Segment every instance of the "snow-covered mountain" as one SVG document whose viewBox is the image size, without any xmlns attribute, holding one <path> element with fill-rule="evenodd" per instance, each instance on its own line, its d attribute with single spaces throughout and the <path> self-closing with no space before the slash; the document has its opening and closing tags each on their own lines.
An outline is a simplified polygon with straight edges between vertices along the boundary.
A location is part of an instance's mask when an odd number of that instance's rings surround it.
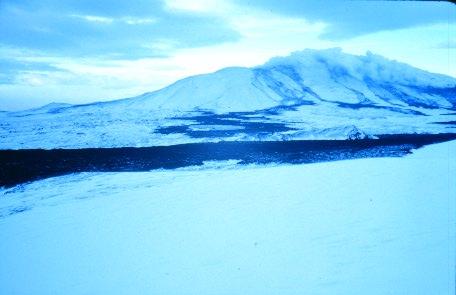
<svg viewBox="0 0 456 295">
<path fill-rule="evenodd" d="M 456 116 L 456 78 L 430 73 L 371 53 L 361 56 L 345 54 L 339 49 L 323 50 L 306 50 L 294 53 L 289 56 L 273 58 L 265 64 L 252 68 L 226 68 L 214 73 L 188 77 L 160 90 L 135 97 L 109 102 L 80 105 L 52 104 L 33 110 L 0 114 L 0 148 L 29 148 L 135 146 L 144 146 L 219 140 L 285 140 L 315 138 L 334 139 L 370 136 L 389 133 L 427 133 L 456 132 L 454 123 Z"/>
<path fill-rule="evenodd" d="M 274 58 L 264 65 L 253 68 L 228 68 L 209 74 L 196 76 L 181 80 L 164 89 L 128 100 L 132 107 L 179 110 L 205 109 L 220 113 L 232 111 L 253 111 L 283 105 L 327 102 L 384 106 L 415 106 L 429 108 L 456 108 L 456 79 L 441 75 L 429 73 L 399 62 L 391 61 L 368 52 L 366 56 L 355 56 L 342 53 L 340 48 L 320 51 L 308 50 L 296 52 L 286 57 Z"/>
</svg>

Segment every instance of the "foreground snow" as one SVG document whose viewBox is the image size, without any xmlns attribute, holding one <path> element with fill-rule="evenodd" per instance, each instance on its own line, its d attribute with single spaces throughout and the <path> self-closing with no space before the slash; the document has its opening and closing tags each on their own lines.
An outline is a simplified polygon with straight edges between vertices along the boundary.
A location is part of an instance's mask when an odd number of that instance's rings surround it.
<svg viewBox="0 0 456 295">
<path fill-rule="evenodd" d="M 425 147 L 404 158 L 367 159 L 295 166 L 239 167 L 233 159 L 221 166 L 209 162 L 206 168 L 190 168 L 174 171 L 159 171 L 144 173 L 87 173 L 49 179 L 3 191 L 0 197 L 0 288 L 2 294 L 450 294 L 454 291 L 455 247 L 456 141 Z"/>
</svg>

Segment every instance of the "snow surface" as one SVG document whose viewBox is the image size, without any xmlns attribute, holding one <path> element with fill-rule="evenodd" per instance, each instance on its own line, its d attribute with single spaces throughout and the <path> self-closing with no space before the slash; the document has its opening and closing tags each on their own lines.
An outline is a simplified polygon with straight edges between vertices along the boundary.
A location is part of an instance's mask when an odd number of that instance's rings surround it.
<svg viewBox="0 0 456 295">
<path fill-rule="evenodd" d="M 252 68 L 226 68 L 214 73 L 189 77 L 160 90 L 131 98 L 109 102 L 80 105 L 52 104 L 28 111 L 0 113 L 0 149 L 109 147 L 130 146 L 151 146 L 226 140 L 257 140 L 334 139 L 348 138 L 352 125 L 365 134 L 373 136 L 381 134 L 402 133 L 455 133 L 456 125 L 434 123 L 456 121 L 456 78 L 431 73 L 369 53 L 364 56 L 347 55 L 338 49 L 325 50 L 305 50 L 286 57 L 274 58 L 264 65 Z M 177 132 L 164 135 L 157 131 L 165 126 L 197 125 L 198 130 L 228 130 L 217 123 L 211 123 L 204 127 L 196 121 L 180 120 L 181 117 L 198 116 L 209 113 L 231 115 L 233 120 L 239 120 L 239 113 L 243 114 L 245 122 L 279 123 L 296 129 L 291 132 L 285 131 L 259 133 L 248 133 L 239 128 L 239 132 L 228 137 L 193 137 L 187 133 Z"/>
<path fill-rule="evenodd" d="M 1 191 L 0 202 L 0 291 L 4 294 L 299 294 L 455 294 L 455 251 L 456 141 L 424 147 L 403 158 L 364 159 L 305 165 L 258 166 L 238 167 L 235 160 L 222 163 L 208 163 L 206 168 L 197 167 L 170 171 L 157 171 L 141 173 L 85 173 L 53 178 Z"/>
<path fill-rule="evenodd" d="M 175 113 L 171 118 L 159 111 L 101 108 L 94 106 L 73 109 L 56 113 L 18 116 L 10 114 L 0 115 L 0 149 L 53 148 L 121 147 L 127 146 L 140 147 L 180 144 L 199 142 L 277 140 L 320 139 L 347 139 L 354 128 L 370 136 L 382 134 L 431 133 L 456 133 L 456 125 L 436 124 L 434 122 L 443 122 L 456 121 L 456 113 L 442 109 L 429 109 L 411 108 L 426 114 L 420 115 L 398 112 L 386 109 L 372 108 L 353 109 L 337 107 L 330 103 L 322 103 L 315 105 L 305 105 L 279 113 L 248 115 L 241 119 L 233 119 L 230 127 L 214 124 L 204 125 L 194 120 L 180 120 L 181 116 L 191 117 L 198 116 L 199 112 Z M 234 135 L 226 137 L 192 137 L 188 134 L 180 132 L 165 134 L 156 131 L 160 128 L 171 126 L 189 126 L 190 130 L 225 131 L 239 129 Z M 254 123 L 279 123 L 296 130 L 251 134 L 243 131 L 243 124 Z"/>
</svg>

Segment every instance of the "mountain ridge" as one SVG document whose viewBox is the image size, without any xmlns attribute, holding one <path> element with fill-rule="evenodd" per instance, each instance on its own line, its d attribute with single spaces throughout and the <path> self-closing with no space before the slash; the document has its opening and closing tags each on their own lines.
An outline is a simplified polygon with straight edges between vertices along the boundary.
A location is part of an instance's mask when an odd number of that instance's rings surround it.
<svg viewBox="0 0 456 295">
<path fill-rule="evenodd" d="M 301 51 L 296 51 L 287 56 L 274 57 L 262 65 L 251 67 L 227 67 L 214 72 L 186 77 L 160 89 L 137 96 L 115 100 L 75 105 L 66 104 L 62 107 L 124 104 L 129 107 L 190 110 L 198 108 L 218 112 L 241 111 L 252 111 L 282 105 L 296 104 L 300 102 L 326 102 L 387 106 L 404 106 L 456 108 L 456 79 L 442 74 L 431 73 L 398 61 L 390 60 L 369 51 L 364 55 L 353 55 L 345 53 L 339 48 L 332 48 L 323 50 L 306 49 Z M 415 100 L 397 99 L 405 96 L 411 97 Z M 387 85 L 394 83 L 394 87 Z"/>
<path fill-rule="evenodd" d="M 385 134 L 431 133 L 456 133 L 456 126 L 450 122 L 456 121 L 456 78 L 430 73 L 396 61 L 392 61 L 371 53 L 359 56 L 344 53 L 339 49 L 322 50 L 306 50 L 293 53 L 286 57 L 274 57 L 263 65 L 250 68 L 238 67 L 225 68 L 212 73 L 187 77 L 159 90 L 134 97 L 111 101 L 79 105 L 52 104 L 39 108 L 26 111 L 0 113 L 0 148 L 61 148 L 168 145 L 195 142 L 222 141 L 324 139 L 357 139 Z"/>
<path fill-rule="evenodd" d="M 187 111 L 197 108 L 209 110 L 219 113 L 234 111 L 252 111 L 282 105 L 297 104 L 301 102 L 310 102 L 317 103 L 323 101 L 338 103 L 361 104 L 368 104 L 384 106 L 412 106 L 430 108 L 454 108 L 456 104 L 456 79 L 440 74 L 430 73 L 400 62 L 390 60 L 371 53 L 361 56 L 357 56 L 344 53 L 339 49 L 315 50 L 307 50 L 295 52 L 286 57 L 274 57 L 263 65 L 250 68 L 238 67 L 225 68 L 212 73 L 193 76 L 180 80 L 163 89 L 128 99 L 133 105 L 137 104 L 141 107 L 156 107 L 160 109 L 178 109 Z M 191 92 L 191 98 L 185 95 Z"/>
</svg>

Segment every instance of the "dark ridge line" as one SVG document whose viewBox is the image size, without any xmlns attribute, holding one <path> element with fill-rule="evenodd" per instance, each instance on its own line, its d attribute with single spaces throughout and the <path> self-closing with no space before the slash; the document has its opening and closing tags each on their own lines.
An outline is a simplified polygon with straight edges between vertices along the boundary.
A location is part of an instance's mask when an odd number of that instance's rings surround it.
<svg viewBox="0 0 456 295">
<path fill-rule="evenodd" d="M 106 148 L 64 149 L 45 150 L 41 149 L 13 150 L 0 150 L 0 187 L 9 187 L 50 177 L 82 172 L 121 172 L 148 171 L 158 169 L 171 169 L 203 165 L 205 161 L 221 161 L 233 159 L 241 160 L 240 164 L 256 164 L 278 163 L 301 164 L 363 158 L 384 157 L 399 157 L 409 154 L 412 150 L 429 144 L 443 142 L 456 139 L 456 133 L 439 134 L 382 135 L 377 139 L 343 140 L 324 140 L 244 142 L 194 143 L 169 146 Z"/>
<path fill-rule="evenodd" d="M 448 121 L 444 122 L 431 122 L 434 124 L 449 125 L 456 125 L 456 121 Z"/>
</svg>

